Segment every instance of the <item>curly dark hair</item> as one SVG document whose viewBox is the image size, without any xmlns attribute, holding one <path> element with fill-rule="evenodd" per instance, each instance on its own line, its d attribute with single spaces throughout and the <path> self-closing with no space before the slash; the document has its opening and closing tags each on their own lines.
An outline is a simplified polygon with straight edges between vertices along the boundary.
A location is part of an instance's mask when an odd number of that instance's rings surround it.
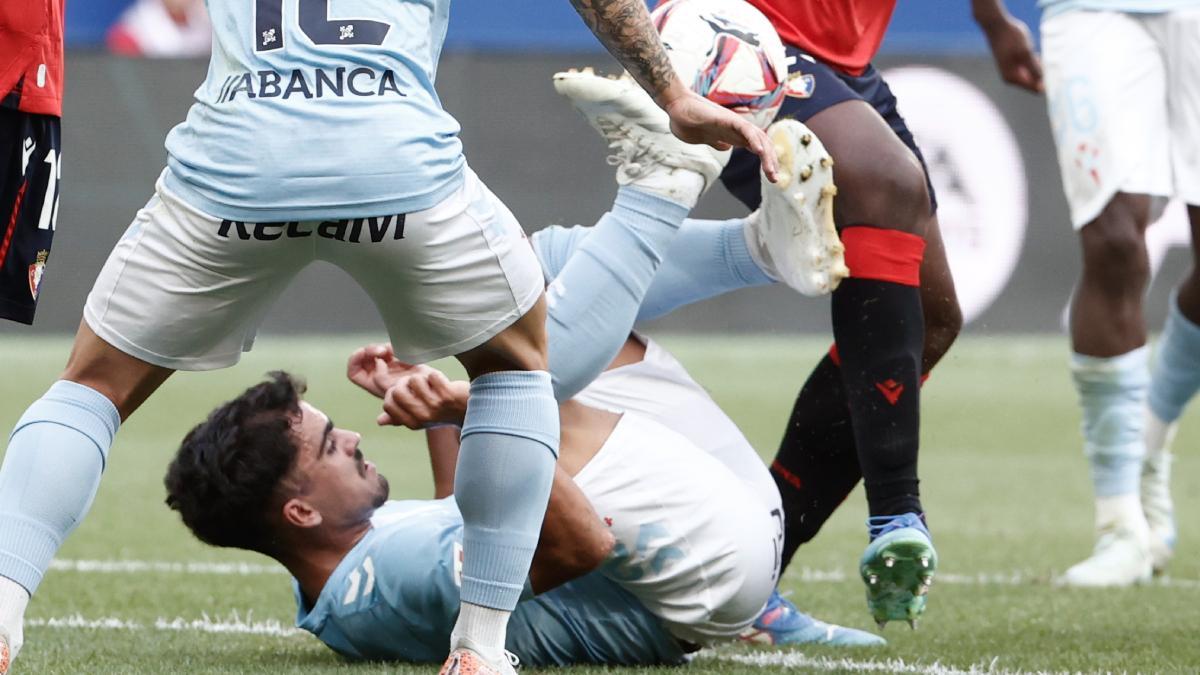
<svg viewBox="0 0 1200 675">
<path fill-rule="evenodd" d="M 166 505 L 180 513 L 185 525 L 201 540 L 211 545 L 252 550 L 270 555 L 275 547 L 270 510 L 286 495 L 279 495 L 285 479 L 295 463 L 298 447 L 291 426 L 301 416 L 300 399 L 307 386 L 302 381 L 283 371 L 268 372 L 268 379 L 247 389 L 236 398 L 221 405 L 187 434 L 169 467 L 164 482 L 167 492 Z"/>
</svg>

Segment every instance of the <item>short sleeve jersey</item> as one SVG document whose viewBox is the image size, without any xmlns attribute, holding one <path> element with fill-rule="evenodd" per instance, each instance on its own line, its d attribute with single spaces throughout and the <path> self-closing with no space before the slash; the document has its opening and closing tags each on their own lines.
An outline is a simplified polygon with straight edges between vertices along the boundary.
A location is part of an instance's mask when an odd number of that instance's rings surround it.
<svg viewBox="0 0 1200 675">
<path fill-rule="evenodd" d="M 896 5 L 895 0 L 812 0 L 808 1 L 784 0 L 748 0 L 771 20 L 784 43 L 798 47 L 821 61 L 853 75 L 860 75 L 878 52 Z"/>
<path fill-rule="evenodd" d="M 216 217 L 251 222 L 355 218 L 407 213 L 433 207 L 461 186 L 464 163 L 457 122 L 443 110 L 433 84 L 448 21 L 449 0 L 219 0 L 207 0 L 213 28 L 213 50 L 206 79 L 195 92 L 195 101 L 184 122 L 172 129 L 167 139 L 168 163 L 167 186 L 191 204 Z"/>
<path fill-rule="evenodd" d="M 392 501 L 376 511 L 370 531 L 342 560 L 315 601 L 309 606 L 295 586 L 298 607 L 297 626 L 312 633 L 337 652 L 353 659 L 441 662 L 447 655 L 450 635 L 459 610 L 462 561 L 462 518 L 452 497 L 436 501 Z M 580 663 L 639 664 L 674 664 L 682 661 L 683 653 L 658 620 L 617 584 L 596 573 L 540 595 L 522 599 L 509 625 L 507 647 L 530 666 L 550 666 Z"/>
<path fill-rule="evenodd" d="M 64 0 L 1 0 L 0 5 L 0 107 L 19 110 L 23 112 L 61 117 L 64 76 L 63 60 Z"/>
</svg>

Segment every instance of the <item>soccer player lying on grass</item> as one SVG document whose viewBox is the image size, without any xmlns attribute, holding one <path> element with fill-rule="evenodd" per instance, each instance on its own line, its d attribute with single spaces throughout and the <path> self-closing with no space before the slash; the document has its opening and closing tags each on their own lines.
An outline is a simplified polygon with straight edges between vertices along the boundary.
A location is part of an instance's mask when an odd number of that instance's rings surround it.
<svg viewBox="0 0 1200 675">
<path fill-rule="evenodd" d="M 660 311 L 731 288 L 771 281 L 756 265 L 741 224 L 713 224 L 700 228 L 681 228 L 686 212 L 721 167 L 670 140 L 660 116 L 631 84 L 579 74 L 556 79 L 556 84 L 617 149 L 618 183 L 627 184 L 636 166 L 639 185 L 650 185 L 681 208 L 665 209 L 621 190 L 613 209 L 595 228 L 551 229 L 535 241 L 551 286 L 550 318 L 551 369 L 557 394 L 576 393 L 620 351 L 644 299 Z M 347 653 L 417 659 L 431 650 L 426 640 L 418 653 L 380 653 L 377 646 L 354 647 L 348 640 L 369 641 L 358 622 L 404 618 L 375 601 L 387 586 L 379 582 L 379 557 L 351 562 L 367 541 L 381 538 L 385 526 L 423 528 L 426 539 L 445 541 L 444 531 L 426 517 L 410 522 L 384 508 L 372 530 L 370 514 L 384 493 L 368 465 L 336 453 L 337 438 L 358 441 L 352 433 L 335 431 L 325 422 L 308 442 L 325 450 L 329 438 L 344 471 L 330 483 L 359 478 L 358 487 L 324 492 L 327 498 L 309 495 L 326 464 L 303 452 L 305 423 L 323 417 L 294 401 L 293 387 L 279 382 L 259 386 L 218 411 L 189 436 L 168 477 L 172 503 L 203 540 L 262 551 L 279 559 L 295 573 L 308 616 L 340 607 L 354 615 L 348 626 L 312 620 L 324 639 Z M 753 553 L 761 562 L 763 541 L 771 545 L 770 561 L 776 561 L 774 535 L 729 549 L 727 545 L 762 529 L 763 522 L 779 527 L 777 492 L 757 457 L 729 422 L 745 453 L 730 465 L 739 473 L 755 474 L 753 494 L 737 495 L 716 520 L 698 518 L 708 503 L 738 479 L 679 437 L 665 445 L 691 450 L 684 462 L 725 472 L 719 482 L 695 478 L 682 487 L 705 485 L 685 511 L 680 527 L 715 530 L 685 538 L 737 552 L 718 555 L 701 567 L 709 583 L 697 583 L 691 566 L 676 561 L 670 533 L 659 543 L 654 530 L 630 529 L 605 568 L 610 577 L 620 578 L 675 638 L 694 644 L 732 637 L 753 620 L 771 592 L 774 565 L 760 564 L 755 572 L 767 580 L 765 594 L 746 600 L 763 589 L 724 581 L 715 570 L 730 569 L 731 580 L 745 574 L 739 557 Z M 541 543 L 540 561 L 531 575 L 533 587 L 541 591 L 594 565 L 607 540 L 593 513 L 579 504 L 571 482 L 560 476 Z M 791 144 L 794 177 L 805 163 L 816 163 L 819 145 L 796 124 L 775 134 L 775 143 Z M 598 410 L 588 413 L 594 426 L 573 466 L 580 467 L 620 429 L 613 415 Z M 580 648 L 557 656 L 537 652 L 547 645 L 519 646 L 534 663 L 579 659 L 630 662 L 643 658 Z M 676 263 L 699 260 L 697 267 L 656 272 L 667 244 Z M 649 483 L 653 503 L 662 499 L 660 484 L 687 473 L 674 464 L 663 478 Z M 815 629 L 826 639 L 851 633 L 806 619 L 805 629 Z M 696 416 L 712 418 L 683 400 L 671 404 Z M 508 644 L 520 644 L 524 624 L 517 622 Z M 575 537 L 577 550 L 564 554 L 556 546 Z M 616 475 L 597 477 L 601 496 Z M 413 556 L 410 541 L 396 565 Z M 784 610 L 776 595 L 768 615 Z M 695 431 L 695 419 L 686 418 L 680 428 Z M 645 388 L 638 383 L 629 390 L 636 399 Z M 642 565 L 621 572 L 621 560 Z M 429 606 L 451 614 L 454 604 Z M 423 615 L 417 628 L 438 623 Z M 691 382 L 692 393 L 715 405 Z M 320 598 L 332 587 L 337 602 Z M 344 575 L 343 585 L 330 581 L 330 574 Z M 457 490 L 472 489 L 459 475 Z M 260 453 L 274 456 L 257 468 Z M 704 555 L 682 556 L 697 565 Z M 651 364 L 650 378 L 664 380 Z M 661 428 L 645 435 L 671 435 Z M 709 443 L 722 436 L 705 434 Z"/>
<path fill-rule="evenodd" d="M 620 415 L 572 401 L 565 403 L 559 465 L 528 589 L 541 594 L 521 601 L 507 629 L 507 648 L 535 666 L 580 663 L 647 664 L 680 662 L 689 647 L 733 639 L 755 619 L 774 588 L 782 526 L 778 510 L 715 459 L 653 420 L 631 413 Z M 461 580 L 463 524 L 455 499 L 387 501 L 388 483 L 362 455 L 359 434 L 335 426 L 322 412 L 300 399 L 303 387 L 281 372 L 216 410 L 186 437 L 167 474 L 168 501 L 197 536 L 208 543 L 256 550 L 279 560 L 295 578 L 299 625 L 340 653 L 353 658 L 435 662 L 443 659 L 457 613 Z M 466 389 L 422 365 L 396 379 L 406 392 L 428 386 L 429 409 L 414 405 L 402 414 L 419 424 L 440 419 L 462 421 Z M 574 501 L 572 474 L 596 511 Z M 601 572 L 554 586 L 602 564 Z M 617 540 L 615 548 L 597 513 Z M 393 410 L 402 398 L 389 395 Z"/>
</svg>

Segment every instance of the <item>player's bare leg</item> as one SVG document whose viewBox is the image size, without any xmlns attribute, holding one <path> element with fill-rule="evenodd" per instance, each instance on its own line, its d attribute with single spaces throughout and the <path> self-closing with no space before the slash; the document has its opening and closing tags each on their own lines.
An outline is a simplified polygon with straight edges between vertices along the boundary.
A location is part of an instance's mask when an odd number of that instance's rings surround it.
<svg viewBox="0 0 1200 675">
<path fill-rule="evenodd" d="M 1122 586 L 1146 580 L 1151 572 L 1149 528 L 1139 500 L 1139 473 L 1145 451 L 1144 418 L 1149 376 L 1146 345 L 1147 335 L 1143 310 L 1145 288 L 1151 275 L 1144 233 L 1151 219 L 1152 201 L 1150 196 L 1117 193 L 1096 218 L 1078 231 L 1083 255 L 1083 271 L 1071 304 L 1070 328 L 1073 351 L 1072 372 L 1083 410 L 1084 449 L 1090 463 L 1096 499 L 1097 544 L 1091 557 L 1067 570 L 1060 581 L 1071 586 Z"/>
<path fill-rule="evenodd" d="M 0 644 L 0 673 L 4 673 L 23 643 L 23 615 L 30 596 L 35 592 L 53 555 L 87 513 L 96 494 L 112 440 L 121 422 L 132 414 L 174 371 L 129 356 L 101 339 L 82 321 L 65 372 L 46 394 L 28 408 L 13 431 L 0 473 Z"/>
<path fill-rule="evenodd" d="M 1181 412 L 1200 387 L 1200 207 L 1188 206 L 1193 252 L 1193 268 L 1179 285 L 1170 300 L 1167 319 L 1153 359 L 1145 435 L 1146 453 L 1142 466 L 1140 487 L 1142 508 L 1151 532 L 1150 546 L 1153 570 L 1157 573 L 1163 571 L 1173 554 L 1176 541 L 1175 515 L 1170 490 L 1171 444 Z"/>
<path fill-rule="evenodd" d="M 469 374 L 471 385 L 454 482 L 454 492 L 464 519 L 464 560 L 461 610 L 451 637 L 450 655 L 442 672 L 512 672 L 504 647 L 508 620 L 523 590 L 548 502 L 558 447 L 558 410 L 547 369 L 546 312 L 544 296 L 524 316 L 480 346 L 457 356 Z"/>
</svg>

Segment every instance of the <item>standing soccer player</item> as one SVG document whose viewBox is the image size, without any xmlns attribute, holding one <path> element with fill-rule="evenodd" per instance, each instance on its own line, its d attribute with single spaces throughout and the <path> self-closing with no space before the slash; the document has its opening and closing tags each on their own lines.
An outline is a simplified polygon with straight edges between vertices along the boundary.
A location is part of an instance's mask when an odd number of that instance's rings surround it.
<svg viewBox="0 0 1200 675">
<path fill-rule="evenodd" d="M 801 389 L 772 470 L 785 504 L 787 531 L 783 555 L 786 566 L 799 545 L 811 539 L 861 478 L 865 485 L 869 508 L 869 544 L 859 563 L 870 610 L 880 626 L 890 620 L 917 620 L 938 561 L 926 525 L 918 487 L 919 395 L 921 383 L 956 338 L 962 320 L 936 217 L 936 203 L 921 154 L 884 79 L 871 64 L 891 17 L 896 2 L 853 0 L 816 3 L 775 0 L 749 0 L 770 19 L 792 56 L 790 93 L 777 115 L 801 120 L 818 136 L 835 162 L 837 196 L 833 214 L 843 242 L 850 274 L 832 294 L 832 321 L 835 344 Z M 760 208 L 758 162 L 747 153 L 735 152 L 721 179 L 730 191 L 750 208 Z M 788 622 L 800 614 L 765 615 L 758 629 L 787 639 Z M 778 221 L 793 207 L 781 200 L 760 205 Z M 776 257 L 769 261 L 785 280 L 787 267 L 803 267 L 803 261 Z M 760 259 L 770 258 L 768 233 L 759 232 Z"/>
<path fill-rule="evenodd" d="M 546 365 L 545 314 L 540 267 L 514 217 L 465 164 L 455 119 L 442 110 L 433 83 L 449 13 L 449 0 L 366 0 L 334 9 L 327 0 L 241 2 L 209 0 L 215 35 L 210 70 L 187 117 L 167 138 L 168 162 L 152 197 L 117 244 L 94 283 L 65 373 L 22 417 L 11 435 L 0 478 L 0 673 L 21 645 L 24 609 L 56 550 L 90 508 L 117 428 L 175 371 L 229 367 L 251 346 L 261 315 L 297 272 L 317 259 L 340 266 L 362 286 L 382 313 L 398 357 L 413 363 L 456 354 L 473 380 L 454 490 L 465 522 L 462 605 L 453 634 L 448 672 L 511 672 L 502 651 L 508 618 L 522 591 L 546 506 L 558 442 L 557 406 Z M 675 77 L 641 0 L 572 0 L 586 23 L 669 115 L 670 126 L 682 139 L 721 146 L 741 143 L 764 153 L 770 174 L 776 165 L 765 134 L 734 114 L 699 98 Z"/>
<path fill-rule="evenodd" d="M 1173 553 L 1176 532 L 1169 490 L 1169 442 L 1181 411 L 1200 386 L 1200 240 L 1200 4 L 1198 0 L 1042 0 L 1041 30 L 1046 92 L 1064 188 L 1083 254 L 1083 269 L 1070 306 L 1071 370 L 1082 408 L 1084 445 L 1095 493 L 1097 542 L 1092 556 L 1068 569 L 1061 581 L 1074 586 L 1124 586 L 1148 579 L 1154 569 L 1162 570 Z M 1152 366 L 1149 362 L 1143 304 L 1150 271 L 1144 232 L 1170 196 L 1185 201 L 1192 230 L 1194 267 L 1171 296 L 1168 319 Z M 1002 0 L 973 0 L 974 15 L 989 39 L 998 67 L 1007 81 L 1040 92 L 1041 74 L 1025 25 L 1008 14 Z"/>
<path fill-rule="evenodd" d="M 47 264 L 57 219 L 61 153 L 60 120 L 62 113 L 63 69 L 63 0 L 6 0 L 0 12 L 0 229 L 0 318 L 32 325 L 44 271 Z"/>
</svg>

